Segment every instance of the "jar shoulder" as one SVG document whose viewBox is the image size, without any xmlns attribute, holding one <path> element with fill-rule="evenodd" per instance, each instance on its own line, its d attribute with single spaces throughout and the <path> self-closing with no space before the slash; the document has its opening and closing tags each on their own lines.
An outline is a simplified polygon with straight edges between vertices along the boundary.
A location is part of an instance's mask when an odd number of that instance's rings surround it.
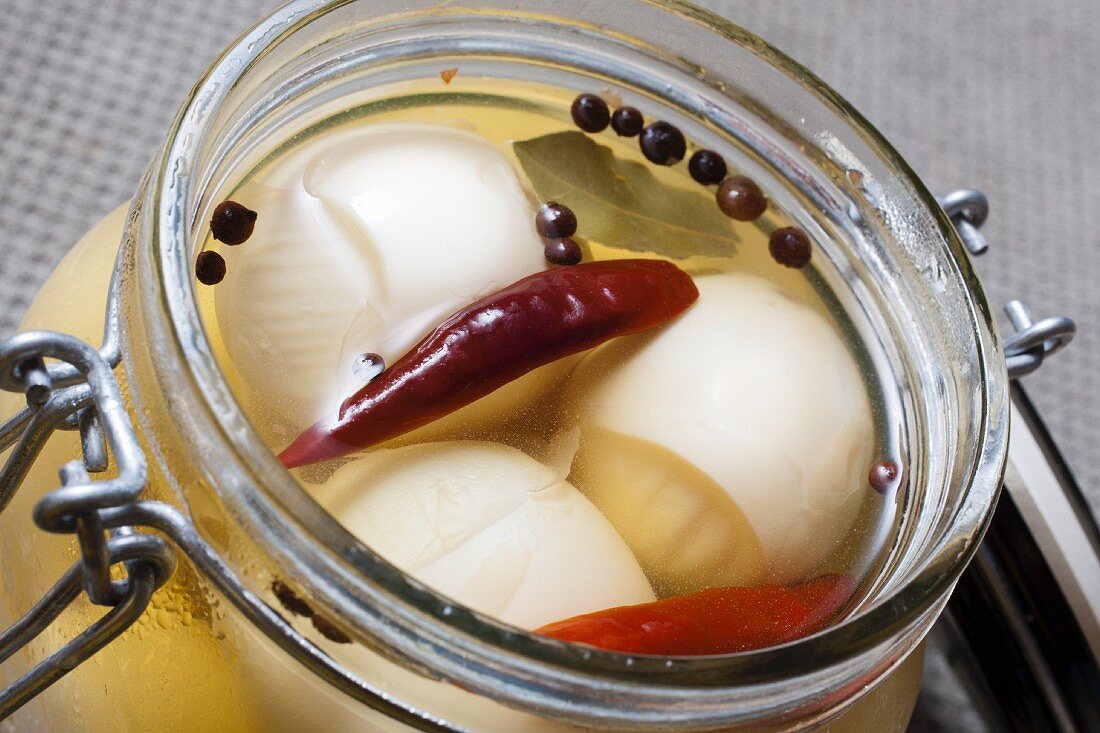
<svg viewBox="0 0 1100 733">
<path fill-rule="evenodd" d="M 123 203 L 94 225 L 70 250 L 55 267 L 40 289 L 23 317 L 20 330 L 48 329 L 71 334 L 98 346 L 101 340 L 108 289 L 125 224 L 129 203 Z"/>
</svg>

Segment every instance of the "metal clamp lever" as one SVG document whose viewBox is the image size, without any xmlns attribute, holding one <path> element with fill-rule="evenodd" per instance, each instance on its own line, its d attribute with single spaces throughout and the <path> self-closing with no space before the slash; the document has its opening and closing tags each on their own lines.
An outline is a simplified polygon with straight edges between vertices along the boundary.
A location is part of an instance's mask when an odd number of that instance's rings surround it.
<svg viewBox="0 0 1100 733">
<path fill-rule="evenodd" d="M 0 635 L 0 663 L 41 634 L 84 590 L 92 602 L 112 610 L 0 692 L 0 719 L 5 718 L 122 633 L 139 618 L 149 604 L 153 591 L 169 580 L 175 568 L 175 553 L 164 539 L 123 526 L 107 531 L 100 512 L 137 501 L 146 484 L 146 463 L 124 407 L 111 366 L 100 351 L 75 338 L 51 332 L 29 332 L 0 343 L 0 389 L 24 392 L 29 407 L 0 427 L 0 451 L 15 446 L 0 473 L 0 512 L 6 507 L 50 435 L 57 429 L 79 429 L 84 458 L 64 465 L 60 471 L 62 486 L 45 495 L 35 506 L 34 521 L 44 531 L 75 534 L 81 557 L 27 614 Z M 106 471 L 108 443 L 118 467 L 117 477 L 93 482 L 90 474 Z M 112 580 L 111 567 L 122 564 L 122 578 Z M 46 358 L 61 362 L 46 367 Z"/>
<path fill-rule="evenodd" d="M 28 613 L 0 634 L 0 663 L 9 658 L 39 635 L 84 591 L 93 603 L 111 608 L 109 612 L 0 692 L 0 720 L 4 719 L 130 627 L 147 608 L 154 590 L 167 582 L 175 569 L 175 552 L 163 537 L 137 533 L 132 526 L 104 523 L 103 512 L 138 501 L 146 484 L 146 463 L 112 371 L 120 360 L 117 268 L 110 287 L 103 344 L 98 350 L 71 336 L 45 331 L 23 333 L 0 343 L 0 389 L 26 394 L 27 407 L 0 425 L 0 452 L 12 449 L 0 472 L 0 513 L 9 503 L 54 430 L 79 430 L 83 459 L 65 464 L 60 471 L 62 486 L 44 495 L 34 507 L 34 521 L 42 530 L 76 535 L 80 558 Z M 108 469 L 108 445 L 119 470 L 114 478 L 94 481 L 90 476 Z M 112 579 L 112 566 L 121 566 L 121 577 Z"/>
<path fill-rule="evenodd" d="M 119 265 L 111 282 L 103 346 L 98 350 L 75 338 L 52 332 L 27 332 L 0 343 L 0 389 L 25 393 L 28 407 L 0 425 L 0 453 L 13 448 L 0 472 L 0 513 L 8 504 L 54 430 L 79 430 L 83 459 L 61 467 L 62 486 L 44 495 L 34 507 L 34 522 L 48 532 L 75 534 L 81 556 L 24 616 L 0 634 L 0 664 L 34 640 L 84 591 L 92 602 L 109 607 L 109 612 L 0 692 L 0 722 L 130 628 L 146 610 L 155 590 L 167 582 L 175 571 L 177 547 L 252 623 L 316 675 L 358 701 L 416 729 L 438 731 L 460 730 L 394 699 L 369 682 L 359 679 L 322 651 L 247 586 L 200 535 L 187 516 L 169 504 L 141 499 L 146 483 L 146 462 L 112 372 L 121 360 L 119 321 Z M 88 476 L 108 469 L 108 445 L 118 467 L 117 478 L 95 482 Z M 111 567 L 121 565 L 120 579 L 112 579 Z M 136 528 L 152 529 L 160 534 L 139 533 Z"/>
<path fill-rule="evenodd" d="M 1033 372 L 1041 366 L 1045 358 L 1067 346 L 1076 333 L 1076 326 L 1073 320 L 1064 316 L 1051 317 L 1035 322 L 1026 306 L 1018 300 L 1012 300 L 1005 307 L 1006 314 L 1015 332 L 1007 337 L 1004 344 L 1007 370 L 1010 378 L 1017 379 Z M 958 189 L 936 199 L 953 223 L 964 245 L 971 254 L 979 256 L 988 251 L 988 242 L 980 230 L 989 213 L 989 204 L 985 195 L 974 189 Z"/>
</svg>

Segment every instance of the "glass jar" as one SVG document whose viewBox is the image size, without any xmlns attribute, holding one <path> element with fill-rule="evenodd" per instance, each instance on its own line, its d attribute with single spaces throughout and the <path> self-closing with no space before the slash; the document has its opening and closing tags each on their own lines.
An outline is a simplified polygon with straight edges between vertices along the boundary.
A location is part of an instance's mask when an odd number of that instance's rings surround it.
<svg viewBox="0 0 1100 733">
<path fill-rule="evenodd" d="M 105 218 L 58 266 L 26 316 L 24 329 L 53 329 L 96 343 L 110 294 L 106 355 L 119 348 L 123 368 L 115 371 L 149 471 L 141 503 L 111 500 L 84 517 L 86 537 L 118 525 L 154 530 L 182 550 L 178 567 L 136 624 L 13 716 L 18 730 L 408 730 L 569 730 L 570 726 L 619 730 L 798 730 L 827 722 L 830 730 L 904 730 L 918 688 L 921 640 L 937 617 L 989 520 L 1003 470 L 1007 432 L 1007 376 L 990 309 L 950 220 L 904 162 L 865 120 L 816 77 L 759 39 L 714 15 L 679 2 L 590 3 L 585 0 L 472 1 L 443 5 L 427 0 L 296 0 L 259 24 L 221 57 L 194 88 L 130 206 Z M 234 171 L 335 110 L 372 99 L 390 83 L 432 77 L 451 66 L 481 77 L 547 82 L 568 88 L 613 87 L 648 99 L 698 140 L 733 141 L 746 153 L 738 165 L 763 183 L 770 197 L 823 245 L 815 277 L 868 347 L 869 369 L 882 377 L 896 441 L 910 461 L 893 528 L 896 535 L 870 587 L 844 621 L 806 639 L 775 648 L 718 657 L 665 659 L 597 651 L 527 634 L 465 609 L 396 570 L 336 523 L 285 471 L 241 412 L 203 329 L 191 268 L 211 209 Z M 77 522 L 38 503 L 56 487 L 57 467 L 83 455 L 79 432 L 54 432 L 0 519 L 5 627 L 39 600 L 84 552 L 71 537 Z M 17 656 L 26 667 L 85 629 L 103 612 L 84 595 Z M 337 644 L 278 608 L 270 590 L 273 579 L 286 584 L 355 643 Z M 113 457 L 127 479 L 125 445 L 108 429 Z M 0 415 L 16 412 L 22 396 L 5 394 Z M 0 347 L 6 370 L 15 346 Z M 2 668 L 10 683 L 19 661 Z M 101 586 L 99 600 L 119 599 Z M 13 373 L 6 385 L 27 386 Z"/>
</svg>

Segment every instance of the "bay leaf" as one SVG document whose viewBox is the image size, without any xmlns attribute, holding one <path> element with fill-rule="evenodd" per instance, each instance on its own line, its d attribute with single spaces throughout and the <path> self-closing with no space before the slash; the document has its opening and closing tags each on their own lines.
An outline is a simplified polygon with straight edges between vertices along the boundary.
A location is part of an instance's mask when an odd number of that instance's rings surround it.
<svg viewBox="0 0 1100 733">
<path fill-rule="evenodd" d="M 668 185 L 657 178 L 646 164 L 619 158 L 611 149 L 576 131 L 565 131 L 513 143 L 513 150 L 540 200 L 560 202 L 572 209 L 579 220 L 579 236 L 612 247 L 649 252 L 675 259 L 685 259 L 693 255 L 726 256 L 734 253 L 738 239 L 733 222 L 718 209 L 713 193 L 707 189 L 690 190 Z"/>
</svg>

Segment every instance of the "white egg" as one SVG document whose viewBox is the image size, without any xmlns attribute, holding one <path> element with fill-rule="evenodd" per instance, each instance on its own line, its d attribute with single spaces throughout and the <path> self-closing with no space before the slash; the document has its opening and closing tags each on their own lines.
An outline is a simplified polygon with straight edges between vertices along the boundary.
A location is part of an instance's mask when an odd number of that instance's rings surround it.
<svg viewBox="0 0 1100 733">
<path fill-rule="evenodd" d="M 650 602 L 656 597 L 630 550 L 604 516 L 559 473 L 513 448 L 492 442 L 455 441 L 423 444 L 369 452 L 340 468 L 315 494 L 319 502 L 362 541 L 398 567 L 460 603 L 514 625 L 529 629 L 572 616 L 615 606 Z"/>
<path fill-rule="evenodd" d="M 572 400 L 582 427 L 582 445 L 572 477 L 624 536 L 660 593 L 748 581 L 791 582 L 805 578 L 834 551 L 854 522 L 866 493 L 865 478 L 874 445 L 871 411 L 865 385 L 845 343 L 825 317 L 765 280 L 743 275 L 714 275 L 696 278 L 700 299 L 683 316 L 657 333 L 616 340 L 585 359 L 573 376 Z"/>
<path fill-rule="evenodd" d="M 525 629 L 602 608 L 654 601 L 653 591 L 629 549 L 591 502 L 565 480 L 577 436 L 567 433 L 550 451 L 548 467 L 513 448 L 490 442 L 460 441 L 421 444 L 366 452 L 340 468 L 325 484 L 310 488 L 317 500 L 363 542 L 402 569 L 460 603 Z M 285 655 L 251 626 L 239 626 L 240 672 L 267 731 L 323 730 L 338 733 L 357 731 L 402 731 L 408 729 L 345 697 L 297 664 L 287 662 Z M 345 668 L 395 698 L 469 730 L 498 733 L 521 730 L 533 733 L 565 733 L 576 729 L 519 712 L 445 682 L 430 680 L 381 657 L 361 644 L 340 644 L 318 637 L 306 619 L 285 613 L 293 623 Z M 267 601 L 278 609 L 280 601 L 269 592 Z M 324 710 L 323 726 L 318 727 L 317 710 Z"/>
<path fill-rule="evenodd" d="M 358 354 L 375 352 L 391 365 L 445 318 L 481 297 L 545 267 L 542 244 L 534 227 L 534 212 L 506 155 L 480 136 L 452 127 L 394 122 L 345 129 L 307 140 L 232 194 L 233 199 L 259 212 L 254 233 L 245 245 L 224 249 L 228 264 L 227 278 L 215 290 L 217 318 L 228 355 L 251 391 L 299 429 L 326 416 L 363 384 L 354 367 Z M 507 400 L 494 411 L 506 412 L 515 406 Z M 509 393 L 520 398 L 527 393 L 522 387 Z"/>
</svg>

